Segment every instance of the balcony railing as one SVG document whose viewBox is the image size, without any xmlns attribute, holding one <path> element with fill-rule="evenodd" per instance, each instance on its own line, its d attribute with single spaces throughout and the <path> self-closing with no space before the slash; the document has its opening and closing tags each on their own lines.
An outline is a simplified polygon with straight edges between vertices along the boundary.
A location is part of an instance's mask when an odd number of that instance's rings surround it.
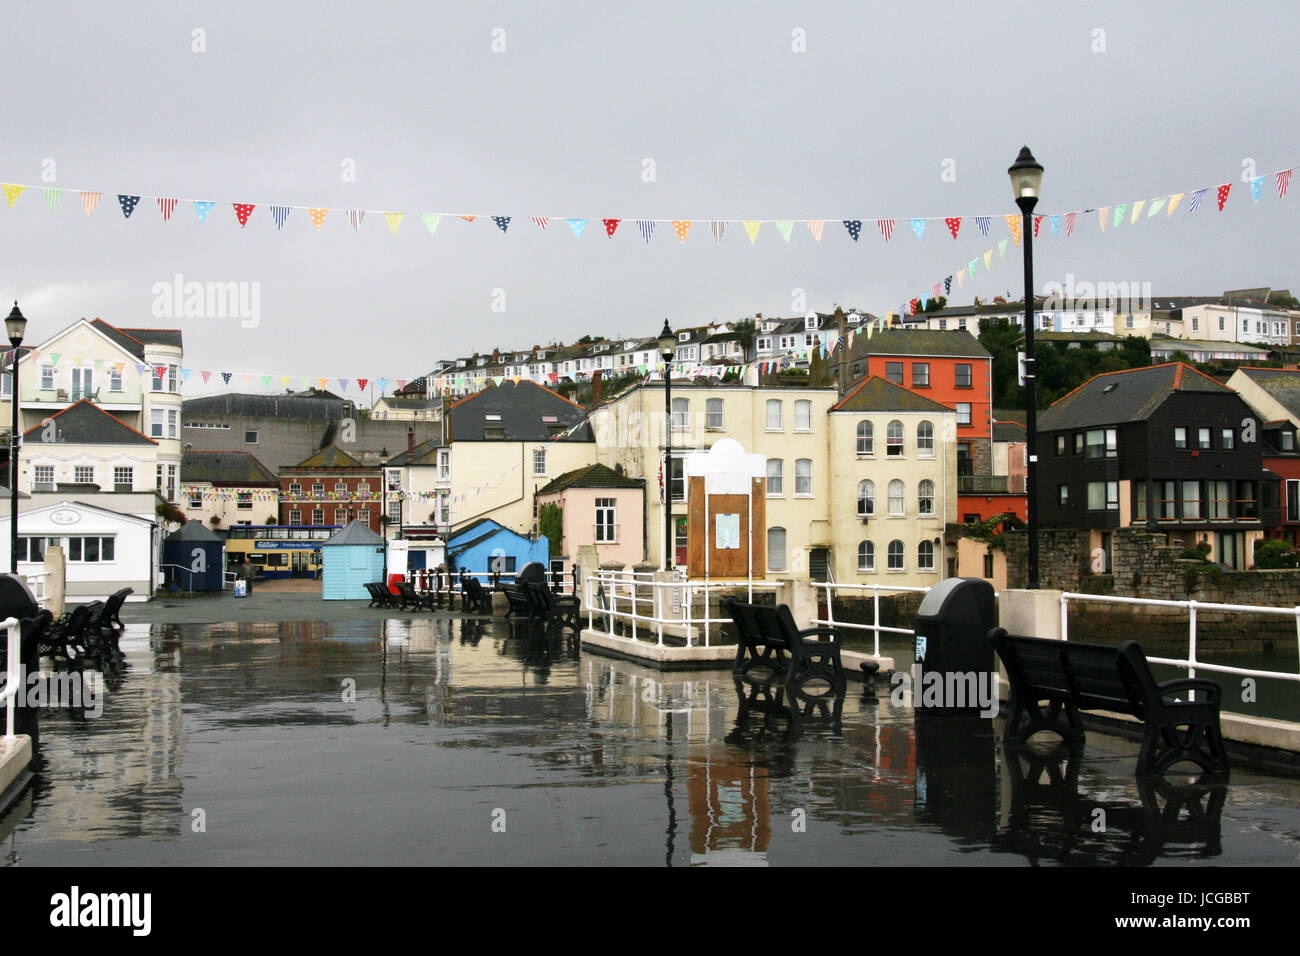
<svg viewBox="0 0 1300 956">
<path fill-rule="evenodd" d="M 967 475 L 958 477 L 958 494 L 1004 494 L 1009 492 L 1009 480 L 1007 476 L 985 475 Z"/>
</svg>

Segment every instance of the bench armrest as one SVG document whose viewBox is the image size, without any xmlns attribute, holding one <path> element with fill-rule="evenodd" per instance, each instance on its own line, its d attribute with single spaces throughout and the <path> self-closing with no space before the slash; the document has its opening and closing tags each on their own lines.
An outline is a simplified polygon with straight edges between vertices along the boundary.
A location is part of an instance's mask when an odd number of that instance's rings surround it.
<svg viewBox="0 0 1300 956">
<path fill-rule="evenodd" d="M 1198 678 L 1185 678 L 1166 681 L 1157 685 L 1157 690 L 1163 700 L 1167 695 L 1185 690 L 1197 691 L 1205 693 L 1206 699 L 1197 703 L 1219 704 L 1221 696 L 1221 687 L 1215 682 L 1210 680 Z"/>
<path fill-rule="evenodd" d="M 824 635 L 830 638 L 830 642 L 842 642 L 842 636 L 839 630 L 835 628 L 827 626 L 820 626 L 801 630 L 797 632 L 798 636 L 801 641 L 806 637 L 815 635 L 818 636 Z"/>
</svg>

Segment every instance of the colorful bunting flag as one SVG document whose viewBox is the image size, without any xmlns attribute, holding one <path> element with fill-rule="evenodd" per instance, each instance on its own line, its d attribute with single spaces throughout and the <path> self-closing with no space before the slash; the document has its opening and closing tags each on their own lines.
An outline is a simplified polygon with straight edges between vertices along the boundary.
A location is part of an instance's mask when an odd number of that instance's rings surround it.
<svg viewBox="0 0 1300 956">
<path fill-rule="evenodd" d="M 1103 233 L 1106 229 L 1111 208 L 1108 206 L 1099 210 L 1100 229 Z"/>
<path fill-rule="evenodd" d="M 549 217 L 536 217 L 530 217 L 534 223 L 544 230 L 546 229 L 549 221 Z"/>
<path fill-rule="evenodd" d="M 1228 198 L 1231 187 L 1231 183 L 1227 183 L 1219 186 L 1217 192 L 1218 211 L 1222 211 Z"/>
<path fill-rule="evenodd" d="M 1208 190 L 1203 188 L 1195 192 L 1192 197 L 1189 204 L 1189 213 L 1195 212 L 1198 209 L 1201 202 Z"/>
<path fill-rule="evenodd" d="M 284 224 L 290 214 L 292 207 L 285 205 L 272 205 L 270 209 L 271 214 L 278 230 L 282 229 Z"/>
<path fill-rule="evenodd" d="M 1053 236 L 1055 237 L 1059 235 L 1059 228 L 1061 217 L 1059 214 L 1055 214 L 1050 217 L 1050 222 Z"/>
<path fill-rule="evenodd" d="M 607 233 L 607 237 L 612 238 L 621 220 L 613 218 L 606 218 L 602 220 Z"/>
<path fill-rule="evenodd" d="M 1072 236 L 1077 214 L 1072 212 L 1066 215 L 1066 233 L 1067 237 Z"/>
<path fill-rule="evenodd" d="M 251 214 L 255 208 L 255 204 L 235 203 L 233 207 L 241 228 L 245 227 L 248 220 Z"/>
<path fill-rule="evenodd" d="M 1163 208 L 1167 200 L 1167 197 L 1160 197 L 1152 201 L 1147 211 L 1147 218 L 1151 218 Z"/>
<path fill-rule="evenodd" d="M 685 242 L 691 226 L 691 220 L 673 220 L 672 225 L 680 243 Z"/>
<path fill-rule="evenodd" d="M 884 240 L 887 242 L 891 240 L 895 222 L 893 219 L 882 219 L 877 221 L 878 227 Z"/>
<path fill-rule="evenodd" d="M 391 235 L 395 237 L 400 226 L 406 214 L 398 212 L 384 212 L 385 219 Z"/>
<path fill-rule="evenodd" d="M 744 221 L 743 225 L 752 246 L 754 244 L 761 225 L 761 221 Z"/>
<path fill-rule="evenodd" d="M 961 217 L 948 217 L 944 219 L 947 226 L 953 239 L 956 240 L 959 232 L 961 221 Z"/>
<path fill-rule="evenodd" d="M 1185 194 L 1186 193 L 1179 193 L 1170 196 L 1167 211 L 1167 217 L 1171 217 Z"/>
<path fill-rule="evenodd" d="M 54 187 L 47 187 L 43 189 L 44 197 L 51 212 L 54 212 L 60 201 L 63 192 L 62 188 Z"/>
<path fill-rule="evenodd" d="M 991 221 L 991 217 L 985 216 L 980 217 L 976 217 L 976 223 L 982 235 L 986 238 L 989 236 L 989 232 Z"/>
<path fill-rule="evenodd" d="M 1036 239 L 1039 235 L 1040 226 L 1044 217 L 1043 215 L 1039 215 L 1033 217 L 1033 234 Z"/>
<path fill-rule="evenodd" d="M 1291 177 L 1292 170 L 1289 169 L 1278 172 L 1276 177 L 1278 194 L 1279 199 L 1285 198 Z"/>
<path fill-rule="evenodd" d="M 1017 247 L 1019 246 L 1022 228 L 1022 217 L 1018 215 L 1007 215 L 1006 218 L 1011 235 Z"/>
<path fill-rule="evenodd" d="M 364 219 L 365 214 L 365 210 L 348 210 L 348 216 L 349 222 L 354 231 L 358 231 Z"/>
<path fill-rule="evenodd" d="M 215 205 L 215 201 L 194 201 L 194 206 L 199 223 L 204 223 L 208 215 Z"/>
<path fill-rule="evenodd" d="M 720 244 L 722 240 L 725 228 L 725 221 L 710 221 L 711 232 L 716 244 Z"/>
<path fill-rule="evenodd" d="M 16 201 L 26 189 L 26 186 L 13 184 L 3 184 L 2 188 L 9 207 L 12 209 Z"/>
<path fill-rule="evenodd" d="M 1261 197 L 1262 190 L 1264 179 L 1262 175 L 1251 180 L 1251 188 L 1253 201 L 1258 202 Z"/>
<path fill-rule="evenodd" d="M 856 243 L 859 239 L 861 224 L 861 220 L 843 220 L 842 222 L 849 234 Z"/>
<path fill-rule="evenodd" d="M 792 229 L 793 221 L 789 220 L 778 220 L 775 224 L 777 229 L 784 241 L 788 243 L 790 239 Z"/>
<path fill-rule="evenodd" d="M 313 224 L 315 229 L 319 231 L 323 224 L 329 211 L 327 208 L 314 208 L 309 208 L 309 215 Z"/>
<path fill-rule="evenodd" d="M 984 255 L 984 260 L 986 269 L 992 268 L 991 267 L 992 258 L 993 254 L 993 250 L 989 248 Z"/>
<path fill-rule="evenodd" d="M 129 219 L 139 201 L 140 196 L 130 196 L 119 194 L 117 197 L 125 219 Z"/>
<path fill-rule="evenodd" d="M 1005 258 L 1006 248 L 1007 250 L 1008 239 L 1005 238 L 1000 240 L 998 244 L 999 258 Z"/>
<path fill-rule="evenodd" d="M 80 194 L 83 207 L 87 216 L 91 215 L 102 197 L 102 193 L 82 191 Z"/>
<path fill-rule="evenodd" d="M 1140 212 L 1145 204 L 1145 200 L 1141 201 L 1134 202 L 1132 213 L 1130 220 L 1130 224 L 1134 224 L 1138 220 Z"/>
<path fill-rule="evenodd" d="M 810 220 L 805 223 L 816 241 L 820 242 L 822 239 L 825 222 L 821 220 Z"/>
<path fill-rule="evenodd" d="M 576 239 L 580 238 L 588 221 L 587 219 L 565 219 Z"/>
<path fill-rule="evenodd" d="M 178 199 L 158 197 L 157 202 L 164 222 L 169 221 L 178 203 Z"/>
<path fill-rule="evenodd" d="M 656 224 L 654 220 L 635 220 L 637 227 L 645 242 L 650 243 Z"/>
<path fill-rule="evenodd" d="M 506 233 L 512 217 L 506 216 L 492 216 L 493 221 L 502 232 Z"/>
<path fill-rule="evenodd" d="M 1128 208 L 1128 204 L 1118 204 L 1115 208 L 1114 218 L 1112 224 L 1115 227 L 1121 224 Z"/>
<path fill-rule="evenodd" d="M 924 233 L 926 224 L 924 219 L 916 218 L 912 218 L 910 223 L 918 239 L 922 238 Z"/>
</svg>

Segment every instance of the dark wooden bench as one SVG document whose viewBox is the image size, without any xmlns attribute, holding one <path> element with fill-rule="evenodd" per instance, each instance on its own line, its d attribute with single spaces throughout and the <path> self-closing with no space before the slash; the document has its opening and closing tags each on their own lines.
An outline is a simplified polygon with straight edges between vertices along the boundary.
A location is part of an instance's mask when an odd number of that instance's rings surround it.
<svg viewBox="0 0 1300 956">
<path fill-rule="evenodd" d="M 581 631 L 581 625 L 579 620 L 580 602 L 576 596 L 568 595 L 556 595 L 545 583 L 529 582 L 524 585 L 533 605 L 537 608 L 538 615 L 547 622 L 548 627 L 557 624 L 561 627 L 568 627 L 575 631 Z"/>
<path fill-rule="evenodd" d="M 538 610 L 534 605 L 528 593 L 526 585 L 515 583 L 502 583 L 501 590 L 506 597 L 509 604 L 506 617 L 519 617 L 531 621 L 538 617 Z"/>
<path fill-rule="evenodd" d="M 423 609 L 434 610 L 434 599 L 432 594 L 421 595 L 410 582 L 404 581 L 394 582 L 398 592 L 397 598 L 402 610 L 415 609 Z"/>
<path fill-rule="evenodd" d="M 491 613 L 491 597 L 476 576 L 462 573 L 461 586 L 462 610 L 466 612 L 487 614 Z"/>
<path fill-rule="evenodd" d="M 846 683 L 841 656 L 842 636 L 837 629 L 823 626 L 803 629 L 798 628 L 788 607 L 784 604 L 774 607 L 740 602 L 731 597 L 723 600 L 723 606 L 736 624 L 738 639 L 737 655 L 733 664 L 733 672 L 744 673 L 757 666 L 767 667 L 777 674 L 783 669 L 785 680 L 799 685 L 815 678 L 823 679 L 837 687 Z"/>
<path fill-rule="evenodd" d="M 994 628 L 988 635 L 1005 668 L 1012 692 L 1005 739 L 1019 743 L 1040 731 L 1051 730 L 1068 742 L 1082 743 L 1084 735 L 1080 711 L 1099 710 L 1128 714 L 1143 721 L 1143 738 L 1136 766 L 1136 776 L 1160 775 L 1175 762 L 1188 760 L 1213 773 L 1228 773 L 1229 766 L 1220 728 L 1221 689 L 1211 680 L 1185 678 L 1156 683 L 1142 648 L 1132 639 L 1115 646 L 1010 635 L 1004 628 Z M 1188 700 L 1170 699 L 1181 692 Z"/>
<path fill-rule="evenodd" d="M 77 606 L 49 625 L 42 634 L 41 651 L 55 658 L 73 659 L 85 656 L 98 629 L 92 623 L 101 612 L 104 604 L 98 601 Z"/>
<path fill-rule="evenodd" d="M 391 594 L 387 584 L 380 582 L 374 582 L 363 585 L 371 596 L 370 607 L 391 608 L 399 608 L 398 596 Z"/>
</svg>

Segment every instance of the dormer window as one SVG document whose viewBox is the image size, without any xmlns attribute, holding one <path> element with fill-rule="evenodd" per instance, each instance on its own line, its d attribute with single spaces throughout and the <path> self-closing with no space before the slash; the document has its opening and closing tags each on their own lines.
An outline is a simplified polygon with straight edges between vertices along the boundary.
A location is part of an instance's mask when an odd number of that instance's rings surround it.
<svg viewBox="0 0 1300 956">
<path fill-rule="evenodd" d="M 805 328 L 809 330 L 819 329 L 819 317 L 814 314 L 806 317 L 805 322 Z"/>
<path fill-rule="evenodd" d="M 679 335 L 679 341 L 684 342 L 689 341 L 690 337 L 690 332 L 680 332 Z"/>
</svg>

